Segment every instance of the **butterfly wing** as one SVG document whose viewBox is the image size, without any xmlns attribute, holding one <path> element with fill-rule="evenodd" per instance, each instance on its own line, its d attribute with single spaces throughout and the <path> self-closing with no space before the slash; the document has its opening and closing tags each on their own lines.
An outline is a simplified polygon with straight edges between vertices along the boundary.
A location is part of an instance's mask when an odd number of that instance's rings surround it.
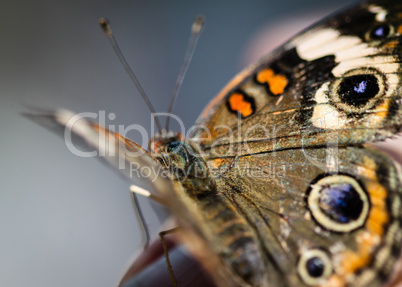
<svg viewBox="0 0 402 287">
<path fill-rule="evenodd" d="M 197 204 L 187 203 L 180 206 L 181 211 L 188 209 L 188 217 L 181 217 L 207 245 L 195 252 L 207 267 L 211 263 L 206 255 L 211 252 L 220 256 L 225 276 L 240 286 L 379 286 L 390 278 L 401 250 L 401 203 L 402 189 L 399 168 L 389 157 L 375 149 L 366 146 L 334 149 L 319 148 L 284 151 L 239 157 L 234 160 L 211 160 L 210 165 L 219 167 L 220 175 L 216 177 L 218 194 L 207 195 L 197 199 Z M 218 281 L 223 286 L 228 286 L 225 280 Z M 212 275 L 216 275 L 218 268 L 214 267 Z"/>
<path fill-rule="evenodd" d="M 383 1 L 367 1 L 328 18 L 297 36 L 269 55 L 234 78 L 208 106 L 201 115 L 193 136 L 200 143 L 204 151 L 212 157 L 232 156 L 309 146 L 320 146 L 333 142 L 345 145 L 384 139 L 399 131 L 402 123 L 401 110 L 401 60 L 402 4 L 397 1 Z"/>
<path fill-rule="evenodd" d="M 227 270 L 222 264 L 216 253 L 210 248 L 204 232 L 208 230 L 202 217 L 195 211 L 199 206 L 188 197 L 185 191 L 179 182 L 171 180 L 167 175 L 166 171 L 154 157 L 136 143 L 95 123 L 72 112 L 65 110 L 58 110 L 54 111 L 38 111 L 34 113 L 25 114 L 25 116 L 56 133 L 61 134 L 65 140 L 68 148 L 74 153 L 84 155 L 85 148 L 85 155 L 95 156 L 107 162 L 112 168 L 126 176 L 134 184 L 147 187 L 149 191 L 156 194 L 176 217 L 181 224 L 187 227 L 177 234 L 185 242 L 190 243 L 189 247 L 198 257 L 208 261 L 207 267 L 219 282 L 232 282 L 235 287 L 237 282 L 232 280 Z M 228 202 L 221 205 L 224 209 Z M 146 172 L 139 172 L 140 169 Z"/>
<path fill-rule="evenodd" d="M 34 113 L 25 114 L 25 116 L 45 127 L 60 135 L 64 138 L 67 147 L 74 155 L 86 157 L 97 157 L 105 161 L 113 168 L 123 174 L 135 184 L 147 188 L 149 191 L 158 193 L 159 196 L 164 196 L 163 191 L 173 189 L 173 185 L 170 179 L 166 176 L 166 172 L 157 160 L 147 151 L 131 140 L 107 129 L 92 121 L 79 115 L 67 110 L 58 110 L 54 111 L 38 111 Z"/>
<path fill-rule="evenodd" d="M 234 78 L 209 105 L 200 116 L 192 140 L 200 144 L 200 149 L 217 182 L 218 196 L 198 198 L 196 213 L 203 217 L 198 226 L 200 237 L 205 237 L 213 252 L 220 255 L 232 278 L 241 277 L 241 285 L 260 286 L 378 286 L 389 277 L 400 252 L 399 210 L 401 186 L 398 168 L 387 156 L 371 148 L 360 146 L 364 142 L 382 140 L 395 134 L 401 127 L 401 66 L 400 62 L 402 23 L 402 4 L 392 1 L 379 1 L 365 2 L 328 18 L 292 39 L 280 48 Z M 223 205 L 226 212 L 211 212 Z M 343 204 L 350 213 L 345 214 Z"/>
</svg>

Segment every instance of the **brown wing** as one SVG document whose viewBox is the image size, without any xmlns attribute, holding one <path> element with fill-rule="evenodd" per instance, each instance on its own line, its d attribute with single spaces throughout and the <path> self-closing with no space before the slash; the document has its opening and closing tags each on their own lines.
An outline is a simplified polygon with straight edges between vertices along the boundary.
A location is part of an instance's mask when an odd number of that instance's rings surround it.
<svg viewBox="0 0 402 287">
<path fill-rule="evenodd" d="M 78 156 L 95 157 L 105 161 L 120 173 L 124 174 L 128 178 L 135 184 L 146 188 L 150 191 L 163 196 L 164 190 L 174 189 L 170 179 L 163 176 L 163 168 L 150 154 L 150 153 L 131 140 L 109 130 L 86 118 L 67 110 L 57 110 L 52 112 L 42 111 L 35 113 L 26 114 L 26 116 L 44 126 L 61 135 L 64 139 L 67 147 L 70 151 Z"/>
<path fill-rule="evenodd" d="M 280 48 L 234 78 L 208 106 L 199 118 L 193 138 L 201 144 L 202 149 L 212 157 L 224 157 L 307 146 L 320 146 L 333 142 L 345 145 L 384 139 L 399 131 L 402 123 L 401 110 L 401 62 L 402 4 L 396 1 L 368 1 L 328 18 L 292 39 Z"/>
<path fill-rule="evenodd" d="M 319 148 L 289 150 L 238 157 L 234 159 L 220 159 L 210 160 L 209 164 L 215 168 L 219 194 L 198 199 L 198 209 L 193 209 L 195 213 L 204 218 L 198 226 L 214 253 L 219 254 L 233 278 L 241 277 L 241 286 L 380 286 L 391 277 L 401 250 L 401 203 L 402 189 L 400 167 L 382 153 L 368 146 L 333 149 Z M 236 217 L 224 212 L 211 212 L 208 207 L 224 204 L 228 205 L 227 210 L 236 209 Z M 253 266 L 248 269 L 243 266 Z"/>
</svg>

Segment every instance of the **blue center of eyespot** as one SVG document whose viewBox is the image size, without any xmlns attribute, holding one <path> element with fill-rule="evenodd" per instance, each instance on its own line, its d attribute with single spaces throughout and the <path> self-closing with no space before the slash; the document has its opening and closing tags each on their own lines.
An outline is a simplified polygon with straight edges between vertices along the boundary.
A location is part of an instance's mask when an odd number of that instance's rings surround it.
<svg viewBox="0 0 402 287">
<path fill-rule="evenodd" d="M 306 261 L 306 269 L 309 275 L 315 278 L 322 276 L 324 272 L 325 268 L 325 266 L 321 258 L 317 257 L 313 257 Z"/>
<path fill-rule="evenodd" d="M 374 34 L 378 37 L 384 37 L 385 33 L 384 31 L 384 27 L 381 27 L 377 28 L 374 32 Z"/>
<path fill-rule="evenodd" d="M 389 35 L 390 31 L 390 27 L 387 25 L 382 25 L 377 27 L 376 27 L 371 31 L 370 35 L 371 39 L 380 39 L 385 38 Z"/>
<path fill-rule="evenodd" d="M 367 81 L 363 81 L 365 80 L 362 81 L 355 86 L 354 87 L 354 91 L 358 93 L 364 93 L 366 91 L 367 85 Z"/>
<path fill-rule="evenodd" d="M 340 98 L 341 102 L 355 107 L 360 108 L 364 107 L 371 99 L 375 98 L 380 91 L 380 89 L 377 78 L 374 74 L 364 74 L 360 75 L 355 75 L 344 78 L 340 84 L 337 91 Z"/>
<path fill-rule="evenodd" d="M 319 205 L 320 209 L 329 217 L 337 222 L 345 224 L 358 219 L 363 209 L 364 204 L 358 193 L 352 185 L 348 183 L 339 183 L 323 187 L 320 194 Z"/>
</svg>

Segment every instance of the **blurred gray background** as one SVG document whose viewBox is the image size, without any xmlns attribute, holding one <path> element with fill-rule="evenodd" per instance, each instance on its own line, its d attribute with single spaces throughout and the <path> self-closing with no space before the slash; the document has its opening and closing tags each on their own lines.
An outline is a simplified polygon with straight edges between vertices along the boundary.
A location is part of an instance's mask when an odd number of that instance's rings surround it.
<svg viewBox="0 0 402 287">
<path fill-rule="evenodd" d="M 78 112 L 106 110 L 115 113 L 117 117 L 111 124 L 140 124 L 150 131 L 150 114 L 116 57 L 98 25 L 98 19 L 103 16 L 108 17 L 122 49 L 157 110 L 165 112 L 187 45 L 191 23 L 197 14 L 206 16 L 206 24 L 174 111 L 189 128 L 208 101 L 241 69 L 257 54 L 258 38 L 271 36 L 273 45 L 293 35 L 309 21 L 326 11 L 330 12 L 345 5 L 348 1 L 290 0 L 198 1 L 160 0 L 135 1 L 39 0 L 3 0 L 0 12 L 0 100 L 1 161 L 0 166 L 0 277 L 2 286 L 113 286 L 133 254 L 141 249 L 141 238 L 132 206 L 127 182 L 97 160 L 77 157 L 69 152 L 62 139 L 18 114 L 25 109 L 20 105 L 30 105 L 48 109 L 63 107 Z M 145 198 L 142 202 L 153 233 L 157 232 L 160 224 Z M 139 141 L 139 135 L 133 133 L 132 138 Z M 287 24 L 294 28 L 290 33 Z"/>
</svg>

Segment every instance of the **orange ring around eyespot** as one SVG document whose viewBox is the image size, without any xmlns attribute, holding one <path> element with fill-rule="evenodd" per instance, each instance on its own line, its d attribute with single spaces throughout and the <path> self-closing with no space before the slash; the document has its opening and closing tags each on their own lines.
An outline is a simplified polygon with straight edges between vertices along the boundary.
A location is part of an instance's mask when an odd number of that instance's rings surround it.
<svg viewBox="0 0 402 287">
<path fill-rule="evenodd" d="M 375 162 L 371 158 L 366 157 L 362 166 L 366 167 L 361 169 L 362 176 L 369 180 L 369 184 L 366 185 L 366 189 L 370 199 L 371 204 L 371 208 L 368 215 L 366 223 L 366 230 L 357 235 L 356 240 L 358 244 L 358 251 L 345 251 L 340 254 L 339 268 L 340 272 L 334 276 L 339 276 L 340 282 L 346 282 L 348 277 L 367 265 L 371 262 L 374 250 L 380 243 L 381 236 L 384 234 L 384 229 L 389 220 L 389 217 L 386 204 L 387 191 L 384 186 L 379 183 L 375 172 L 376 168 Z M 329 286 L 324 284 L 321 286 Z"/>
</svg>

